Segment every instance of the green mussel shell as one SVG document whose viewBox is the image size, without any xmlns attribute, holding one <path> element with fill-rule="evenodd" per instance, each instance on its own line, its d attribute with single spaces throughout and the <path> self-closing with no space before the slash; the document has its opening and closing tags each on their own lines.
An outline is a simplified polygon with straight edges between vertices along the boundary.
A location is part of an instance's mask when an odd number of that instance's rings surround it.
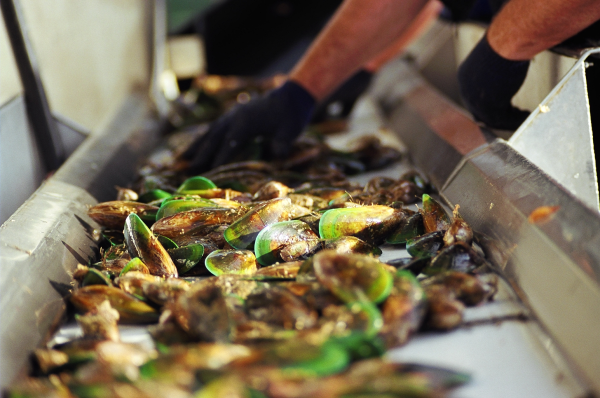
<svg viewBox="0 0 600 398">
<path fill-rule="evenodd" d="M 172 194 L 161 189 L 153 189 L 139 196 L 138 201 L 144 203 L 148 203 L 160 200 L 166 199 L 172 196 Z"/>
<path fill-rule="evenodd" d="M 312 230 L 308 224 L 298 220 L 290 220 L 276 223 L 268 226 L 259 232 L 255 242 L 254 250 L 257 260 L 261 265 L 266 266 L 282 261 L 293 261 L 312 254 L 319 245 L 319 237 Z M 284 251 L 285 258 L 281 258 Z"/>
<path fill-rule="evenodd" d="M 386 243 L 395 244 L 399 244 L 404 243 L 408 240 L 424 234 L 423 216 L 419 213 L 416 213 L 405 218 L 401 221 L 399 225 L 393 233 L 386 239 Z"/>
<path fill-rule="evenodd" d="M 167 250 L 177 269 L 179 274 L 182 274 L 188 271 L 200 263 L 204 254 L 204 246 L 201 244 L 194 244 L 176 248 Z"/>
<path fill-rule="evenodd" d="M 317 279 L 337 297 L 347 303 L 358 301 L 360 298 L 357 294 L 357 290 L 362 291 L 371 302 L 380 303 L 389 295 L 393 284 L 393 277 L 380 261 L 368 255 L 352 254 L 339 254 L 334 251 L 327 250 L 317 253 L 313 258 L 313 268 Z"/>
<path fill-rule="evenodd" d="M 441 205 L 437 201 L 427 194 L 423 194 L 422 197 L 423 207 L 421 211 L 423 215 L 423 222 L 426 233 L 448 229 L 451 223 L 449 216 Z"/>
<path fill-rule="evenodd" d="M 162 203 L 159 209 L 156 214 L 156 220 L 176 214 L 182 212 L 202 208 L 214 208 L 219 206 L 216 203 L 208 199 L 200 198 L 192 200 L 180 199 L 166 200 Z"/>
<path fill-rule="evenodd" d="M 110 278 L 106 273 L 96 269 L 90 268 L 87 273 L 84 277 L 82 281 L 82 286 L 97 285 L 102 285 L 111 286 L 112 284 Z"/>
<path fill-rule="evenodd" d="M 208 255 L 205 260 L 205 265 L 208 271 L 217 276 L 225 274 L 253 274 L 257 269 L 256 262 L 256 258 L 253 252 L 248 250 L 215 250 Z"/>
<path fill-rule="evenodd" d="M 126 221 L 124 231 L 125 240 L 131 258 L 139 257 L 146 265 L 152 275 L 168 277 L 178 277 L 177 269 L 171 258 L 158 239 L 136 214 L 130 214 Z"/>
<path fill-rule="evenodd" d="M 248 250 L 253 248 L 255 240 L 260 231 L 269 225 L 279 222 L 289 220 L 291 217 L 290 213 L 292 209 L 291 200 L 288 198 L 279 198 L 267 201 L 253 209 L 231 224 L 224 232 L 224 238 L 233 248 L 241 250 Z"/>
<path fill-rule="evenodd" d="M 100 285 L 90 285 L 74 291 L 70 298 L 70 302 L 74 305 L 77 310 L 83 313 L 89 312 L 96 309 L 103 301 L 108 300 L 113 308 L 119 312 L 120 317 L 119 322 L 124 323 L 136 323 L 157 322 L 159 315 L 157 311 L 142 301 L 116 287 Z"/>
<path fill-rule="evenodd" d="M 184 193 L 187 191 L 193 191 L 211 189 L 218 188 L 212 181 L 207 178 L 200 176 L 196 176 L 187 179 L 177 190 L 177 193 Z"/>
<path fill-rule="evenodd" d="M 121 271 L 119 275 L 120 276 L 121 276 L 128 272 L 132 271 L 136 271 L 141 272 L 145 274 L 150 274 L 150 272 L 147 267 L 140 258 L 136 257 L 135 257 L 127 263 L 127 264 Z"/>
<path fill-rule="evenodd" d="M 400 222 L 404 217 L 404 213 L 400 210 L 395 209 L 387 206 L 377 205 L 360 207 L 332 209 L 325 212 L 322 216 L 319 223 L 319 234 L 322 239 L 334 239 L 343 236 L 354 236 L 370 243 L 378 243 L 384 239 L 391 231 L 395 229 Z"/>
</svg>

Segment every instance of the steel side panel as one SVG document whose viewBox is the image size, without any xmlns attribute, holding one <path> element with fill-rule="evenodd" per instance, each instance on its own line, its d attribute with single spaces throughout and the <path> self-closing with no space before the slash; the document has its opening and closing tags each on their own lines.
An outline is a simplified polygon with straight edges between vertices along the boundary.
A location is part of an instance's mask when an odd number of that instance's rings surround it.
<svg viewBox="0 0 600 398">
<path fill-rule="evenodd" d="M 5 388 L 23 368 L 30 352 L 46 338 L 54 323 L 64 312 L 65 306 L 64 301 L 52 285 L 60 285 L 67 290 L 72 282 L 72 273 L 78 263 L 86 264 L 91 257 L 95 256 L 97 248 L 97 225 L 87 215 L 88 208 L 99 201 L 114 198 L 116 184 L 126 185 L 132 181 L 138 160 L 158 143 L 159 133 L 158 123 L 149 109 L 149 102 L 142 96 L 132 96 L 125 103 L 111 125 L 105 130 L 85 141 L 65 164 L 32 195 L 0 228 L 0 308 L 2 321 L 0 327 L 0 387 Z"/>
<path fill-rule="evenodd" d="M 461 213 L 477 231 L 489 236 L 499 244 L 499 249 L 508 255 L 502 264 L 505 274 L 557 342 L 569 355 L 596 390 L 600 391 L 600 294 L 597 282 L 600 249 L 598 245 L 590 246 L 588 242 L 597 242 L 600 231 L 600 221 L 593 211 L 577 201 L 564 190 L 504 143 L 497 141 L 487 150 L 463 163 L 460 169 L 447 184 L 442 194 L 451 203 L 461 204 Z M 528 215 L 536 208 L 549 205 L 561 207 L 552 219 L 539 225 L 528 222 Z"/>
</svg>

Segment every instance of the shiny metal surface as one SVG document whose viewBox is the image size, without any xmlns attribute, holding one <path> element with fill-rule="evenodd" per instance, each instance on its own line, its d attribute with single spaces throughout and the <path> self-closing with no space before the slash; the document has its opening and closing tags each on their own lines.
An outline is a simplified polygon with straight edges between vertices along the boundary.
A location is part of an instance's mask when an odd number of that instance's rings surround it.
<svg viewBox="0 0 600 398">
<path fill-rule="evenodd" d="M 600 331 L 600 287 L 598 283 L 600 272 L 600 217 L 500 139 L 485 149 L 469 157 L 459 168 L 443 189 L 442 194 L 451 204 L 461 204 L 461 213 L 474 229 L 490 237 L 495 246 L 490 251 L 521 298 L 530 308 L 562 349 L 568 354 L 596 391 L 600 391 Z M 527 217 L 540 206 L 559 206 L 558 210 L 548 221 L 536 223 Z"/>
<path fill-rule="evenodd" d="M 416 82 L 404 97 L 395 99 L 398 106 L 389 114 L 391 127 L 408 147 L 416 166 L 426 173 L 440 189 L 440 194 L 450 207 L 459 203 L 461 214 L 475 229 L 484 235 L 488 254 L 553 339 L 557 347 L 567 356 L 596 393 L 600 392 L 600 315 L 600 216 L 504 141 L 500 139 L 494 140 L 467 117 L 459 107 L 441 98 L 441 94 L 424 84 Z M 540 206 L 558 206 L 557 211 L 545 222 L 533 223 L 528 220 L 529 215 Z M 379 101 L 386 103 L 385 97 Z"/>
<path fill-rule="evenodd" d="M 550 93 L 508 141 L 510 145 L 570 191 L 592 209 L 599 210 L 598 184 L 595 164 L 593 138 L 585 75 L 586 61 L 591 54 L 600 53 L 600 49 L 594 49 L 585 53 L 555 88 Z"/>
<path fill-rule="evenodd" d="M 0 327 L 0 387 L 6 387 L 20 370 L 24 368 L 29 352 L 48 336 L 54 323 L 64 314 L 65 303 L 54 287 L 68 288 L 72 282 L 71 273 L 78 263 L 85 263 L 96 254 L 97 246 L 95 229 L 97 225 L 87 216 L 88 206 L 114 197 L 115 185 L 125 185 L 132 180 L 136 165 L 142 156 L 155 146 L 159 136 L 158 123 L 150 109 L 146 96 L 132 96 L 125 103 L 113 123 L 104 130 L 85 141 L 55 175 L 46 181 L 0 228 L 0 307 L 2 320 Z"/>
</svg>

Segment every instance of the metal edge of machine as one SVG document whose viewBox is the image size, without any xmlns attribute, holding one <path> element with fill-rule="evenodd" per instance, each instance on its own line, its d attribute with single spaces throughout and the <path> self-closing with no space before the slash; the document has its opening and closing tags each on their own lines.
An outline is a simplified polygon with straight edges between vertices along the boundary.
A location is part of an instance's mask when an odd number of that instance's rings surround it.
<svg viewBox="0 0 600 398">
<path fill-rule="evenodd" d="M 44 341 L 54 328 L 66 309 L 62 295 L 67 294 L 72 286 L 72 272 L 80 262 L 85 264 L 97 254 L 98 226 L 87 215 L 88 207 L 100 201 L 114 197 L 115 185 L 127 185 L 132 181 L 138 163 L 143 156 L 156 146 L 161 133 L 161 125 L 146 94 L 131 94 L 120 108 L 119 112 L 107 128 L 89 137 L 53 176 L 47 179 L 42 185 L 0 228 L 0 263 L 3 271 L 0 277 L 0 307 L 2 319 L 0 326 L 0 387 L 5 388 L 24 368 L 30 351 Z"/>
<path fill-rule="evenodd" d="M 600 287 L 595 279 L 600 273 L 600 216 L 563 187 L 520 154 L 502 139 L 493 139 L 465 114 L 464 110 L 453 103 L 423 80 L 416 81 L 400 98 L 378 98 L 392 112 L 388 112 L 388 121 L 392 129 L 408 147 L 415 166 L 425 173 L 440 190 L 440 194 L 450 207 L 459 203 L 461 214 L 485 239 L 490 257 L 557 344 L 547 344 L 548 351 L 558 348 L 594 393 L 600 393 L 600 351 L 597 344 L 600 339 Z M 531 212 L 541 206 L 558 206 L 556 213 L 538 223 L 527 221 Z"/>
</svg>

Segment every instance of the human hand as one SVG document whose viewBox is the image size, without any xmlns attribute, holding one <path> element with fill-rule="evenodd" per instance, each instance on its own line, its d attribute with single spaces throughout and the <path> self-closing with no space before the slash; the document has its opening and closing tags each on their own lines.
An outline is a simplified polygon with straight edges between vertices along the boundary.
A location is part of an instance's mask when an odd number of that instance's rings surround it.
<svg viewBox="0 0 600 398">
<path fill-rule="evenodd" d="M 311 94 L 298 84 L 292 81 L 287 81 L 284 85 L 267 93 L 263 97 L 252 100 L 246 104 L 237 106 L 214 122 L 207 133 L 192 143 L 182 156 L 190 161 L 190 169 L 194 171 L 201 171 L 213 168 L 231 161 L 232 157 L 239 154 L 253 142 L 259 142 L 266 151 L 269 157 L 281 158 L 287 155 L 294 141 L 301 133 L 309 121 L 315 105 L 315 101 Z"/>
<path fill-rule="evenodd" d="M 332 94 L 319 104 L 316 108 L 312 118 L 312 122 L 317 123 L 332 117 L 341 118 L 346 117 L 352 109 L 357 99 L 368 87 L 372 79 L 373 74 L 365 69 L 361 69 L 348 79 Z"/>
<path fill-rule="evenodd" d="M 517 129 L 528 116 L 529 112 L 517 108 L 512 105 L 511 100 L 520 88 L 526 77 L 530 61 L 516 61 L 505 59 L 494 51 L 489 44 L 485 35 L 460 66 L 458 72 L 458 77 L 461 96 L 468 110 L 473 114 L 474 118 L 492 128 L 511 130 Z"/>
</svg>

